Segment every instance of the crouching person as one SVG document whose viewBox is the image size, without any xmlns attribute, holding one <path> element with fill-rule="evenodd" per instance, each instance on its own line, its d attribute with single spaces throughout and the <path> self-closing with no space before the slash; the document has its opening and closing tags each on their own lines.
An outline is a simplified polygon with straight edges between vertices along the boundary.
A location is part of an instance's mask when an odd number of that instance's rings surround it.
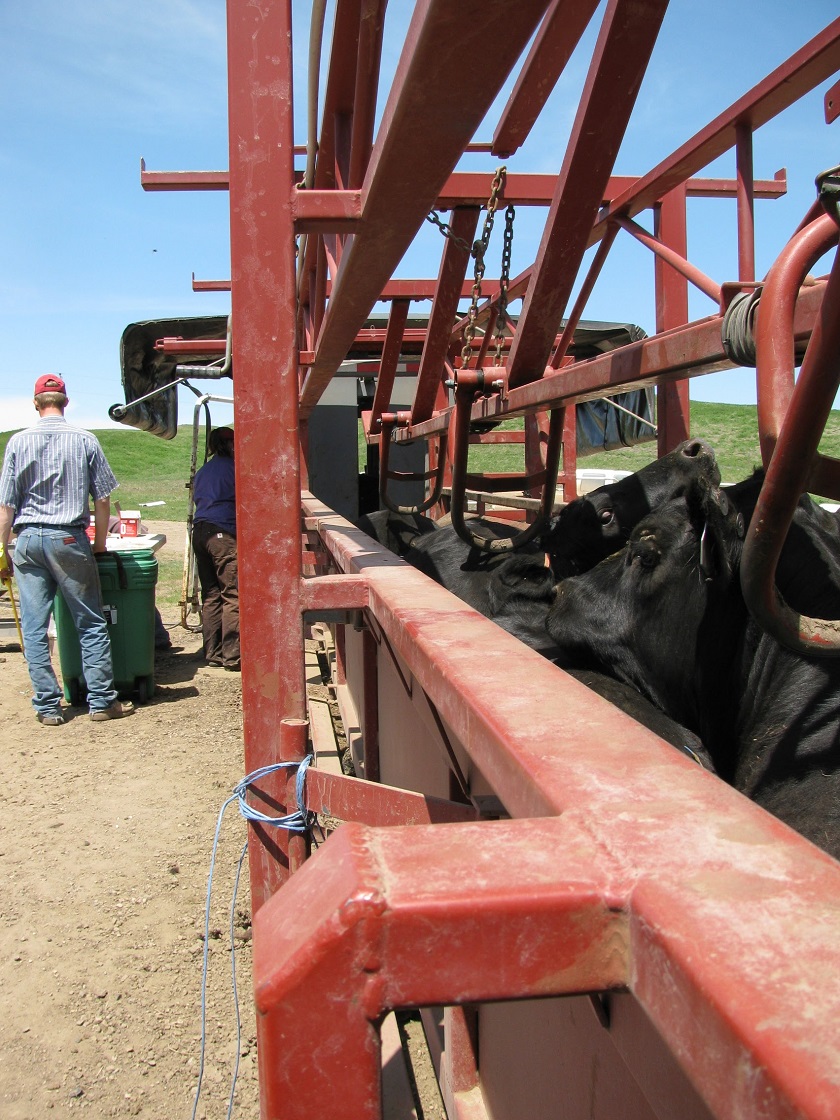
<svg viewBox="0 0 840 1120">
<path fill-rule="evenodd" d="M 207 664 L 235 672 L 240 672 L 240 650 L 234 454 L 234 432 L 229 426 L 213 429 L 209 439 L 210 458 L 196 473 L 193 486 L 194 514 L 192 541 L 201 589 L 203 642 L 204 656 Z"/>
</svg>

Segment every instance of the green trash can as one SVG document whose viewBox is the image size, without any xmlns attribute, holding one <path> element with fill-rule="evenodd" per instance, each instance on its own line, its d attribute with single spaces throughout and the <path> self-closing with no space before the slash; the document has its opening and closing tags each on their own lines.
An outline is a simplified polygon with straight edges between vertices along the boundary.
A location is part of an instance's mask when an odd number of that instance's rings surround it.
<svg viewBox="0 0 840 1120">
<path fill-rule="evenodd" d="M 132 550 L 99 554 L 97 561 L 102 589 L 103 605 L 111 644 L 115 685 L 121 696 L 135 695 L 141 704 L 154 694 L 155 587 L 158 575 L 158 563 L 151 550 Z M 86 694 L 79 640 L 71 615 L 62 595 L 58 591 L 54 605 L 57 644 L 66 701 L 75 706 L 80 706 Z"/>
</svg>

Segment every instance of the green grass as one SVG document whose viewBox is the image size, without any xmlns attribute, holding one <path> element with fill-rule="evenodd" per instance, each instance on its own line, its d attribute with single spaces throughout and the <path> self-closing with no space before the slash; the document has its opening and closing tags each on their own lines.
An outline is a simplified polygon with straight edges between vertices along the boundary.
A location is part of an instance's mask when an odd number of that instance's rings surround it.
<svg viewBox="0 0 840 1120">
<path fill-rule="evenodd" d="M 94 431 L 120 484 L 111 501 L 119 501 L 122 509 L 137 509 L 140 503 L 163 500 L 166 506 L 156 507 L 143 514 L 154 520 L 185 521 L 188 501 L 187 488 L 191 453 L 192 425 L 179 426 L 177 437 L 169 442 L 147 433 L 131 430 L 107 429 Z M 4 452 L 10 433 L 1 433 L 0 438 L 0 453 Z M 203 459 L 203 444 L 199 443 L 199 466 Z"/>
<path fill-rule="evenodd" d="M 191 453 L 192 425 L 180 426 L 175 440 L 167 441 L 146 433 L 132 430 L 107 429 L 95 431 L 120 485 L 112 497 L 112 502 L 119 501 L 122 509 L 136 509 L 141 502 L 164 500 L 166 505 L 141 512 L 145 518 L 156 521 L 185 522 L 187 514 L 187 490 Z M 180 602 L 183 576 L 183 549 L 166 546 L 156 554 L 159 563 L 156 602 L 159 607 L 174 608 Z M 4 453 L 11 432 L 0 433 L 0 454 Z M 199 464 L 203 459 L 203 444 L 199 445 Z"/>
<path fill-rule="evenodd" d="M 752 405 L 728 405 L 693 401 L 690 406 L 691 434 L 706 439 L 716 451 L 724 481 L 731 482 L 746 478 L 761 462 L 757 424 L 757 408 Z M 656 458 L 656 440 L 630 447 L 578 458 L 578 468 L 597 469 L 638 470 Z M 479 471 L 522 472 L 524 459 L 521 445 L 501 446 L 470 447 L 469 469 Z M 832 411 L 819 447 L 823 453 L 840 457 L 840 411 Z M 503 421 L 499 429 L 522 427 L 522 420 Z"/>
<path fill-rule="evenodd" d="M 155 521 L 185 522 L 187 512 L 187 483 L 190 465 L 192 426 L 180 426 L 175 440 L 167 441 L 143 432 L 114 429 L 100 430 L 96 433 L 120 485 L 114 496 L 123 509 L 134 509 L 144 502 L 163 500 L 167 504 L 149 510 L 146 516 Z M 695 402 L 691 406 L 691 429 L 693 435 L 705 438 L 716 449 L 724 481 L 737 481 L 748 476 L 760 460 L 755 406 L 729 405 Z M 583 457 L 578 462 L 579 468 L 637 470 L 656 457 L 656 442 L 652 441 L 635 447 Z M 470 450 L 470 469 L 478 471 L 519 472 L 523 470 L 522 446 L 475 446 Z M 180 599 L 183 562 L 182 550 L 168 547 L 159 552 L 158 606 L 175 607 Z M 823 452 L 840 458 L 840 411 L 832 411 L 820 447 Z M 521 419 L 503 422 L 502 428 L 522 428 Z M 0 433 L 0 455 L 4 452 L 10 433 Z M 364 462 L 364 440 L 360 434 L 360 462 Z M 199 464 L 203 458 L 203 447 L 199 448 Z"/>
<path fill-rule="evenodd" d="M 149 511 L 148 516 L 154 520 L 185 521 L 186 515 L 192 427 L 180 426 L 175 440 L 167 441 L 143 432 L 115 429 L 99 430 L 96 434 L 120 484 L 114 496 L 125 510 L 137 508 L 140 503 L 163 500 L 166 504 Z M 716 449 L 724 481 L 736 481 L 746 477 L 760 461 L 755 406 L 692 402 L 691 407 L 692 435 L 704 437 Z M 635 447 L 583 457 L 577 462 L 580 468 L 637 470 L 656 456 L 655 440 Z M 523 470 L 522 446 L 472 447 L 470 454 L 470 467 L 475 470 L 513 472 Z M 840 458 L 840 411 L 832 411 L 820 447 L 823 452 Z M 1 433 L 0 454 L 4 451 L 10 433 Z M 502 427 L 522 427 L 522 421 L 505 421 Z M 360 435 L 360 461 L 364 462 L 364 441 Z"/>
</svg>

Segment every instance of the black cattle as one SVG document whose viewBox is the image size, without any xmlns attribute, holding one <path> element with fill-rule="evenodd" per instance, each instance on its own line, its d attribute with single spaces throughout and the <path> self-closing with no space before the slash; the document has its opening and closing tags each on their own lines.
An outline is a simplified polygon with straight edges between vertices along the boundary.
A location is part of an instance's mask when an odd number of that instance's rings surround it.
<svg viewBox="0 0 840 1120">
<path fill-rule="evenodd" d="M 554 519 L 541 542 L 549 556 L 552 569 L 558 580 L 586 571 L 625 544 L 633 527 L 647 514 L 667 501 L 684 493 L 688 487 L 701 479 L 716 485 L 721 481 L 714 449 L 702 439 L 690 439 L 682 443 L 671 452 L 625 478 L 597 489 L 564 507 Z"/>
<path fill-rule="evenodd" d="M 361 516 L 354 524 L 384 547 L 400 556 L 404 556 L 416 541 L 424 536 L 437 530 L 437 522 L 422 514 L 412 513 L 397 513 L 387 510 L 380 510 Z"/>
<path fill-rule="evenodd" d="M 452 526 L 441 527 L 436 533 L 416 538 L 403 558 L 464 601 L 548 657 L 554 654 L 546 635 L 545 620 L 553 599 L 553 584 L 558 580 L 591 567 L 625 543 L 632 528 L 647 512 L 681 493 L 697 478 L 715 484 L 721 480 L 713 449 L 700 438 L 682 442 L 675 450 L 620 481 L 599 488 L 567 505 L 552 521 L 543 538 L 512 553 L 489 553 L 461 540 Z M 475 532 L 487 537 L 510 536 L 510 526 L 478 519 L 470 523 Z"/>
<path fill-rule="evenodd" d="M 744 534 L 744 508 L 754 504 L 760 476 L 725 491 L 699 486 L 640 521 L 624 550 L 583 575 L 560 582 L 547 629 L 569 663 L 607 673 L 641 691 L 657 707 L 701 737 L 720 776 L 834 856 L 840 856 L 840 659 L 819 659 L 795 654 L 761 630 L 749 615 L 740 589 L 739 566 Z M 840 619 L 840 529 L 836 518 L 802 497 L 778 566 L 777 586 L 790 607 L 813 617 Z"/>
<path fill-rule="evenodd" d="M 661 738 L 708 770 L 714 772 L 714 766 L 711 757 L 698 736 L 664 714 L 634 688 L 602 673 L 591 670 L 565 668 L 567 673 L 609 701 L 639 723 L 653 731 Z"/>
</svg>

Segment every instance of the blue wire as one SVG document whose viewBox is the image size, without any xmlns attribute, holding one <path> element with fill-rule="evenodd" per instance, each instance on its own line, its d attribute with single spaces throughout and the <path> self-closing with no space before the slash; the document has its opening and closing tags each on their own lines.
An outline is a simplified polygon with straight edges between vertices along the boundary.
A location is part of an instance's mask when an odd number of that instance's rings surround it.
<svg viewBox="0 0 840 1120">
<path fill-rule="evenodd" d="M 299 762 L 284 762 L 273 764 L 251 772 L 237 783 L 232 794 L 221 806 L 214 835 L 206 893 L 204 939 L 201 990 L 201 1032 L 199 1072 L 191 1119 L 196 1120 L 197 1111 L 202 1087 L 206 1046 L 206 989 L 209 955 L 209 929 L 212 886 L 218 842 L 224 815 L 229 805 L 238 800 L 240 815 L 246 820 L 282 828 L 298 833 L 306 832 L 315 814 L 306 809 L 304 797 L 305 772 L 314 759 L 314 755 L 308 755 Z M 249 805 L 246 798 L 249 787 L 262 778 L 279 770 L 297 768 L 296 787 L 297 810 L 282 817 L 271 817 Z M 237 1052 L 228 1110 L 230 1118 L 238 1072 L 241 1029 L 236 991 L 234 952 L 231 932 L 231 957 L 237 1021 Z M 241 868 L 247 846 L 247 841 L 239 860 L 231 911 L 233 915 Z M 231 917 L 231 931 L 233 927 L 233 917 Z"/>
<path fill-rule="evenodd" d="M 234 935 L 235 919 L 235 909 L 239 883 L 243 863 L 248 850 L 248 840 L 243 846 L 238 863 L 234 885 L 230 911 L 231 976 L 233 998 L 235 1011 L 236 1027 L 236 1052 L 228 1105 L 227 1120 L 231 1118 L 233 1109 L 235 1089 L 238 1077 L 240 1053 L 241 1049 L 241 1020 L 239 1008 L 237 985 Z"/>
</svg>

